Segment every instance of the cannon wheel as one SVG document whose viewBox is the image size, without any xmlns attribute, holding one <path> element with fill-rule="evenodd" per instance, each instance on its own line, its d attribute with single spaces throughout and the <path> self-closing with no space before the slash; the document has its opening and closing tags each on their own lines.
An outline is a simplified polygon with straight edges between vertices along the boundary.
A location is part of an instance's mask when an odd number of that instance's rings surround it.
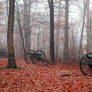
<svg viewBox="0 0 92 92">
<path fill-rule="evenodd" d="M 84 57 L 83 55 L 80 61 L 80 68 L 81 72 L 85 75 L 92 75 L 91 72 L 92 74 L 92 67 L 89 66 L 92 66 L 92 59 L 88 59 L 87 55 L 89 54 L 85 54 Z"/>
<path fill-rule="evenodd" d="M 27 61 L 29 63 L 33 62 L 31 61 L 33 60 L 29 57 L 32 55 L 29 55 L 36 52 L 33 50 L 29 50 L 26 55 Z"/>
<path fill-rule="evenodd" d="M 36 53 L 40 53 L 41 54 L 43 59 L 46 59 L 46 57 L 45 53 L 41 50 L 37 50 Z"/>
</svg>

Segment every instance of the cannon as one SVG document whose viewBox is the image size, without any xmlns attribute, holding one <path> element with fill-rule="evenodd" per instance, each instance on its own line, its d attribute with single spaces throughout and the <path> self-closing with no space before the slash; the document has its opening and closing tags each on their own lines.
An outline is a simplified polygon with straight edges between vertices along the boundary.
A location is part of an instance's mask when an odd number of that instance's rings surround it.
<svg viewBox="0 0 92 92">
<path fill-rule="evenodd" d="M 85 75 L 86 75 L 90 76 L 88 75 L 92 76 L 92 53 L 88 53 L 84 55 L 83 55 L 80 60 L 80 68 L 81 72 Z"/>
<path fill-rule="evenodd" d="M 46 56 L 44 52 L 41 50 L 34 51 L 36 50 L 34 50 L 30 50 L 28 51 L 26 57 L 27 55 L 27 60 L 28 62 L 32 61 L 32 63 L 36 63 L 38 61 L 45 61 L 46 60 Z"/>
</svg>

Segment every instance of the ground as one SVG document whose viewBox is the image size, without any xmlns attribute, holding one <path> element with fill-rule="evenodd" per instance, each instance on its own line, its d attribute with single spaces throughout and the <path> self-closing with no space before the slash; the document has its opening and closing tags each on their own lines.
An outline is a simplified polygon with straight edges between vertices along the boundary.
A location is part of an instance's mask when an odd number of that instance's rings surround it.
<svg viewBox="0 0 92 92">
<path fill-rule="evenodd" d="M 84 76 L 81 72 L 78 64 L 62 64 L 58 63 L 55 65 L 41 64 L 43 63 L 33 64 L 27 64 L 23 61 L 25 60 L 17 60 L 17 66 L 20 68 L 13 70 L 15 69 L 3 69 L 7 64 L 7 59 L 0 59 L 0 92 L 92 92 L 92 77 L 86 76 Z"/>
</svg>

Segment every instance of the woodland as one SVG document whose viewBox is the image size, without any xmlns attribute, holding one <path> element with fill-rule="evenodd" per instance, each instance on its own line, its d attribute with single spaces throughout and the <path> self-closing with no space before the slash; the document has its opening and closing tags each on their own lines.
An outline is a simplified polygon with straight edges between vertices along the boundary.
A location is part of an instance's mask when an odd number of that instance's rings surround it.
<svg viewBox="0 0 92 92">
<path fill-rule="evenodd" d="M 92 0 L 0 0 L 0 92 L 92 92 L 92 31 L 92 9 L 91 4 L 92 6 Z"/>
</svg>

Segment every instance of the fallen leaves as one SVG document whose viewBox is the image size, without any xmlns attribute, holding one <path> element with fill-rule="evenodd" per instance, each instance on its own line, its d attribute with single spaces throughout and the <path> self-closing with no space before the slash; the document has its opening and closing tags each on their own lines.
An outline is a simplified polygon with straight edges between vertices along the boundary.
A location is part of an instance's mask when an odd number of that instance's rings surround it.
<svg viewBox="0 0 92 92">
<path fill-rule="evenodd" d="M 27 65 L 24 61 L 25 60 L 17 60 L 17 66 L 21 68 L 19 69 L 3 69 L 7 64 L 7 60 L 5 59 L 1 59 L 0 62 L 0 92 L 91 92 L 92 90 L 92 77 L 84 76 L 80 71 L 79 65 L 75 64 L 61 64 L 59 63 L 54 66 L 55 65 L 48 65 L 43 63 L 35 64 L 31 64 Z"/>
</svg>

